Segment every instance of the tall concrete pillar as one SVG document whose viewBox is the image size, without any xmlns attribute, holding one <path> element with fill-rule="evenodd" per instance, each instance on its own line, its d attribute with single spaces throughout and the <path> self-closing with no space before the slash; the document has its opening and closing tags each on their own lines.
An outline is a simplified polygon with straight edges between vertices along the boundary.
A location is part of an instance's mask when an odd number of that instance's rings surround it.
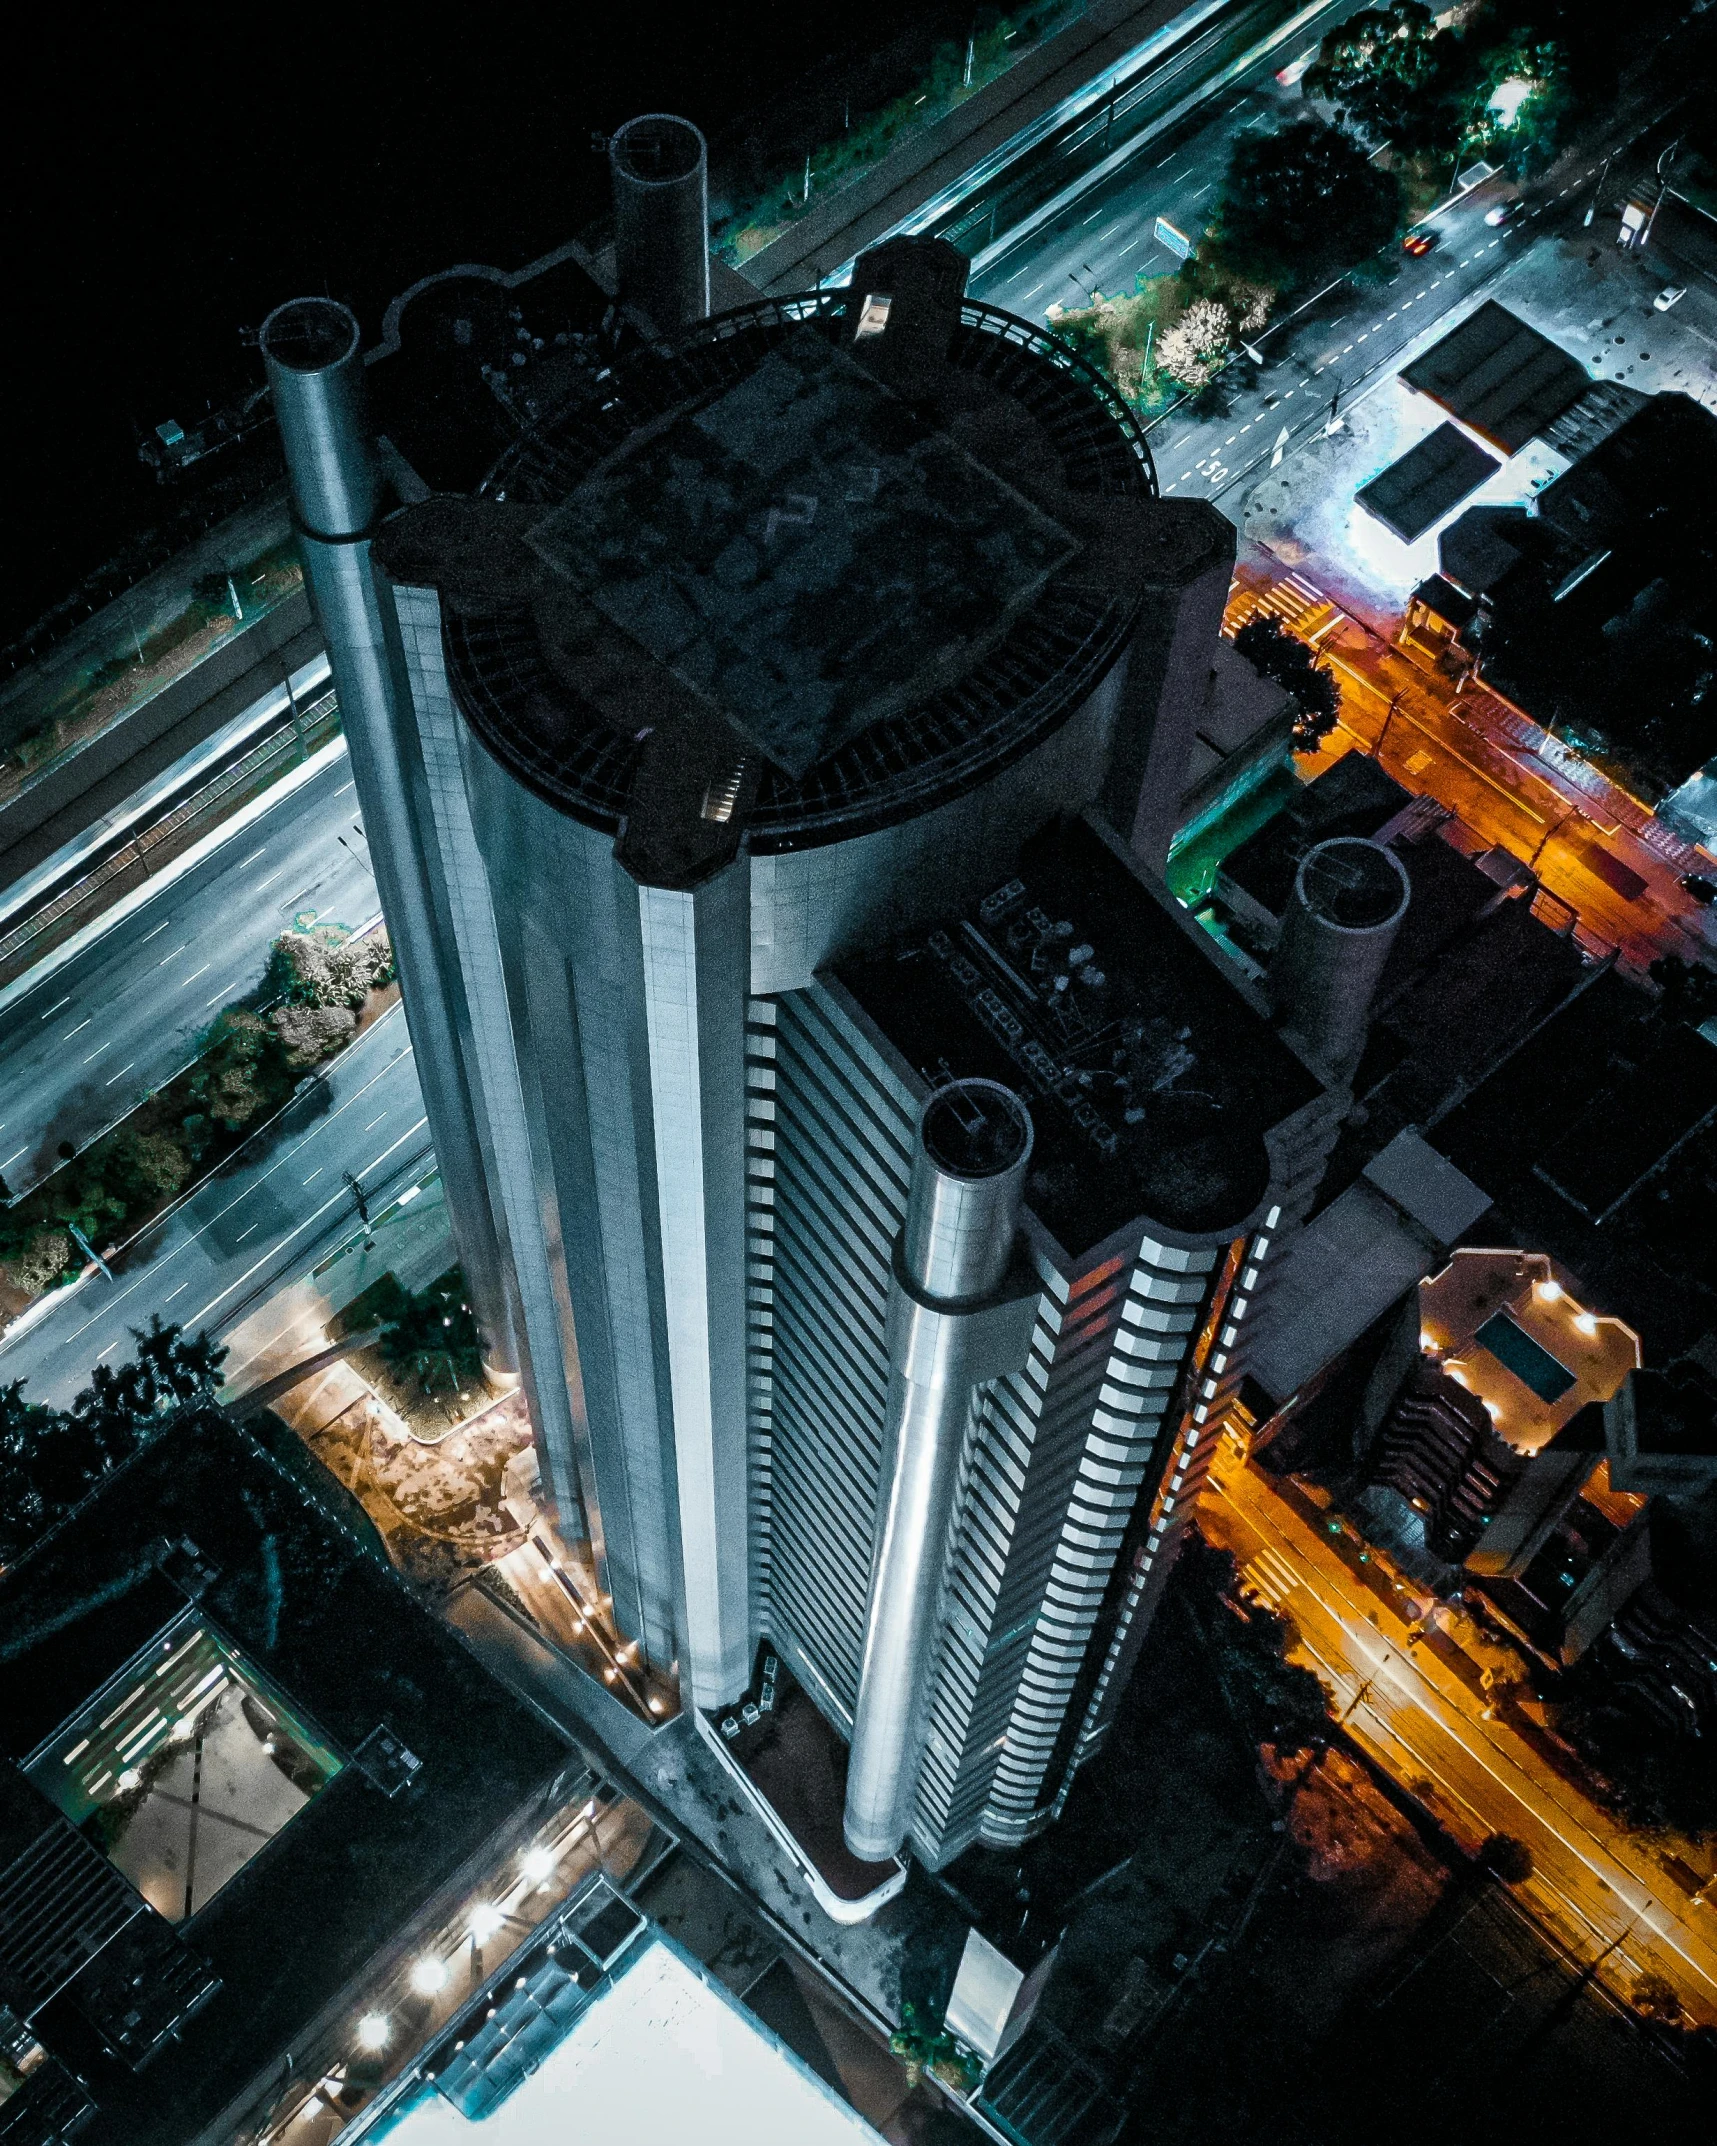
<svg viewBox="0 0 1717 2146">
<path fill-rule="evenodd" d="M 895 1254 L 889 1313 L 891 1370 L 878 1533 L 848 1774 L 844 1829 L 848 1849 L 865 1861 L 881 1861 L 898 1852 L 910 1827 L 946 1587 L 948 1542 L 959 1460 L 976 1385 L 1022 1367 L 1029 1344 L 1037 1293 L 1004 1295 L 1034 1131 L 1020 1098 L 997 1083 L 971 1078 L 935 1091 L 920 1118 L 906 1220 Z"/>
<path fill-rule="evenodd" d="M 1351 1078 L 1363 1051 L 1373 999 L 1410 899 L 1410 881 L 1400 858 L 1388 846 L 1358 837 L 1336 837 L 1314 846 L 1302 857 L 1268 977 L 1276 1014 L 1338 1082 Z"/>
<path fill-rule="evenodd" d="M 1237 542 L 1235 527 L 1208 501 L 1159 500 L 1140 513 L 1141 535 L 1135 569 L 1143 588 L 1143 609 L 1129 648 L 1102 799 L 1103 815 L 1142 865 L 1161 877 L 1180 817 L 1198 725 L 1207 704 L 1213 658 L 1232 578 Z"/>
<path fill-rule="evenodd" d="M 455 1242 L 492 1372 L 513 1373 L 517 1359 L 500 1239 L 489 1197 L 465 1046 L 470 1027 L 445 900 L 432 857 L 432 822 L 395 608 L 371 565 L 371 541 L 384 497 L 366 411 L 360 331 L 353 313 L 332 299 L 304 298 L 281 305 L 262 324 L 261 347 L 285 451 L 293 512 L 313 610 L 324 634 L 381 905 L 394 948 L 414 1058 L 448 1202 Z"/>
<path fill-rule="evenodd" d="M 700 130 L 685 119 L 666 114 L 644 114 L 628 122 L 611 138 L 609 147 L 616 229 L 616 279 L 620 299 L 639 307 L 664 336 L 707 316 L 710 311 L 707 148 Z"/>
</svg>

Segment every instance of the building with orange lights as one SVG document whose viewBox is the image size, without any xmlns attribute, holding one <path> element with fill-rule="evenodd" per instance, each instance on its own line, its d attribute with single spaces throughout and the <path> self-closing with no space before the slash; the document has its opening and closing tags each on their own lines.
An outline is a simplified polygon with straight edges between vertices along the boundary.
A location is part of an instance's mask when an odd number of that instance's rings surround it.
<svg viewBox="0 0 1717 2146">
<path fill-rule="evenodd" d="M 1411 1300 L 1403 1340 L 1411 1352 L 1368 1457 L 1368 1480 L 1401 1495 L 1424 1519 L 1427 1544 L 1438 1557 L 1484 1575 L 1513 1575 L 1524 1570 L 1605 1454 L 1603 1411 L 1641 1361 L 1638 1336 L 1623 1321 L 1586 1310 L 1543 1254 L 1473 1248 L 1455 1251 L 1445 1268 L 1420 1283 Z"/>
</svg>

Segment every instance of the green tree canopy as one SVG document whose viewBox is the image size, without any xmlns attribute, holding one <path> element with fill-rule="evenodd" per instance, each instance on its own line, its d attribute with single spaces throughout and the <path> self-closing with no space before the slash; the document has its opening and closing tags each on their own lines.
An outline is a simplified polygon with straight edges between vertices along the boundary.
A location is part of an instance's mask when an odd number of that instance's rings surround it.
<svg viewBox="0 0 1717 2146">
<path fill-rule="evenodd" d="M 1458 39 L 1449 30 L 1440 30 L 1430 9 L 1415 0 L 1392 0 L 1390 5 L 1360 12 L 1324 37 L 1317 62 L 1302 79 L 1302 93 L 1333 105 L 1346 123 L 1374 149 L 1387 142 L 1404 150 L 1452 147 L 1460 128 L 1459 94 L 1471 65 Z"/>
<path fill-rule="evenodd" d="M 1215 232 L 1223 260 L 1237 272 L 1284 289 L 1313 287 L 1375 253 L 1395 235 L 1402 213 L 1400 180 L 1375 166 L 1347 132 L 1313 118 L 1304 118 L 1277 132 L 1243 134 L 1231 155 Z"/>
</svg>

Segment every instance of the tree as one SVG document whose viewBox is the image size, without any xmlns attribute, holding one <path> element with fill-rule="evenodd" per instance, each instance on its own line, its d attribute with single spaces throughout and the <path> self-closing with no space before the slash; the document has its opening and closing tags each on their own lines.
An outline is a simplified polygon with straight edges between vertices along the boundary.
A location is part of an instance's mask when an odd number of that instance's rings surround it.
<svg viewBox="0 0 1717 2146">
<path fill-rule="evenodd" d="M 288 931 L 273 942 L 266 981 L 272 994 L 293 1007 L 361 1009 L 369 990 L 393 978 L 392 948 L 385 930 L 355 938 L 340 926 L 316 925 L 308 931 Z"/>
<path fill-rule="evenodd" d="M 1331 672 L 1316 663 L 1308 647 L 1283 629 L 1274 615 L 1258 611 L 1236 634 L 1234 646 L 1260 674 L 1271 678 L 1289 693 L 1297 709 L 1292 741 L 1298 750 L 1314 751 L 1340 719 L 1340 687 Z"/>
<path fill-rule="evenodd" d="M 1223 261 L 1237 273 L 1285 289 L 1315 285 L 1373 255 L 1395 235 L 1403 211 L 1400 180 L 1373 164 L 1348 133 L 1314 118 L 1304 118 L 1277 132 L 1243 134 L 1231 154 L 1215 231 Z"/>
<path fill-rule="evenodd" d="M 266 1061 L 271 1050 L 280 1048 L 271 1028 L 256 1014 L 240 1009 L 230 1009 L 222 1013 L 206 1032 L 196 1071 L 189 1082 L 189 1093 L 198 1107 L 184 1122 L 195 1151 L 205 1121 L 211 1119 L 233 1133 L 262 1111 L 269 1100 Z"/>
<path fill-rule="evenodd" d="M 1481 1844 L 1478 1856 L 1479 1866 L 1500 1882 L 1511 1886 L 1524 1883 L 1533 1876 L 1534 1862 L 1529 1845 L 1506 1833 L 1492 1833 Z"/>
<path fill-rule="evenodd" d="M 184 1406 L 214 1399 L 226 1351 L 201 1334 L 193 1336 L 153 1315 L 148 1330 L 132 1329 L 135 1357 L 115 1369 L 98 1364 L 87 1386 L 64 1412 L 25 1402 L 22 1380 L 0 1387 L 0 1561 L 11 1562 L 76 1504 L 103 1475 L 124 1461 Z"/>
<path fill-rule="evenodd" d="M 456 1269 L 414 1296 L 395 1282 L 391 1290 L 375 1292 L 373 1310 L 383 1329 L 378 1346 L 383 1358 L 401 1381 L 412 1377 L 426 1396 L 464 1391 L 482 1374 L 481 1336 L 465 1292 L 462 1274 Z"/>
<path fill-rule="evenodd" d="M 1647 971 L 1651 979 L 1660 989 L 1662 1014 L 1671 1022 L 1684 1022 L 1696 1027 L 1717 1015 L 1717 973 L 1699 963 L 1691 963 L 1676 954 L 1653 960 Z"/>
<path fill-rule="evenodd" d="M 1569 56 L 1560 40 L 1522 29 L 1484 52 L 1470 97 L 1463 145 L 1517 171 L 1538 169 L 1550 161 L 1574 105 Z"/>
<path fill-rule="evenodd" d="M 1209 385 L 1227 361 L 1232 339 L 1232 322 L 1227 308 L 1215 299 L 1199 299 L 1189 306 L 1179 321 L 1165 331 L 1157 343 L 1157 359 L 1161 369 L 1184 386 L 1195 391 Z"/>
<path fill-rule="evenodd" d="M 1195 1528 L 1187 1533 L 1174 1583 L 1212 1657 L 1230 1701 L 1239 1700 L 1258 1742 L 1272 1742 L 1289 1751 L 1325 1741 L 1331 1726 L 1325 1690 L 1316 1675 L 1285 1660 L 1295 1634 L 1287 1620 L 1260 1606 L 1249 1607 L 1242 1616 L 1230 1614 L 1238 1600 L 1239 1572 L 1233 1553 L 1210 1544 Z"/>
<path fill-rule="evenodd" d="M 1438 29 L 1432 10 L 1415 0 L 1392 0 L 1388 6 L 1363 11 L 1323 37 L 1318 60 L 1302 79 L 1302 93 L 1335 106 L 1344 121 L 1374 150 L 1387 143 L 1406 151 L 1452 147 L 1460 126 L 1458 92 L 1471 66 L 1452 32 Z"/>
</svg>

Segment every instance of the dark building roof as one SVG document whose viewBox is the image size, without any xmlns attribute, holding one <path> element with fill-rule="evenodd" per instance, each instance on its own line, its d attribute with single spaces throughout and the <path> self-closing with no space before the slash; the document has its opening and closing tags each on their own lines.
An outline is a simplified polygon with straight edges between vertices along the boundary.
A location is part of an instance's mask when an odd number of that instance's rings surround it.
<svg viewBox="0 0 1717 2146">
<path fill-rule="evenodd" d="M 1502 463 L 1475 444 L 1454 425 L 1445 422 L 1357 492 L 1357 502 L 1405 542 L 1413 542 L 1498 471 Z"/>
<path fill-rule="evenodd" d="M 1474 858 L 1441 836 L 1450 816 L 1430 799 L 1413 799 L 1368 757 L 1354 751 L 1330 767 L 1224 861 L 1214 885 L 1241 942 L 1263 955 L 1287 906 L 1299 862 L 1309 848 L 1338 834 L 1372 837 L 1393 847 L 1407 871 L 1411 896 L 1377 989 L 1367 1045 L 1351 1084 L 1365 1111 L 1345 1128 L 1325 1178 L 1319 1202 L 1327 1205 L 1400 1130 L 1430 1127 L 1544 1019 L 1590 980 L 1594 972 L 1573 939 L 1535 914 L 1533 875 L 1501 851 Z M 1470 1177 L 1490 1190 L 1482 1171 L 1460 1164 Z"/>
<path fill-rule="evenodd" d="M 383 526 L 376 556 L 395 580 L 435 586 L 444 598 L 448 660 L 460 708 L 491 754 L 555 808 L 622 838 L 641 877 L 685 885 L 725 863 L 743 837 L 760 853 L 838 839 L 922 812 L 987 780 L 1060 727 L 1117 659 L 1169 553 L 1209 535 L 1173 503 L 1159 504 L 1148 449 L 1129 411 L 1097 373 L 1037 326 L 962 299 L 960 257 L 938 241 L 896 241 L 864 258 L 862 290 L 893 289 L 884 331 L 860 335 L 862 299 L 843 289 L 747 305 L 579 374 L 554 411 L 497 459 L 475 499 L 440 496 Z M 720 790 L 723 811 L 699 811 Z"/>
<path fill-rule="evenodd" d="M 1471 600 L 1487 595 L 1520 563 L 1532 535 L 1524 508 L 1476 506 L 1467 510 L 1438 535 L 1438 558 L 1442 576 L 1469 598 L 1469 617 Z"/>
<path fill-rule="evenodd" d="M 1372 756 L 1350 751 L 1312 782 L 1299 788 L 1285 806 L 1223 861 L 1218 880 L 1218 892 L 1238 891 L 1267 916 L 1278 921 L 1287 910 L 1300 860 L 1313 845 L 1340 836 L 1373 837 L 1412 802 L 1411 793 L 1388 776 Z"/>
<path fill-rule="evenodd" d="M 1522 448 L 1583 396 L 1590 378 L 1579 361 L 1494 300 L 1485 303 L 1400 372 L 1405 383 L 1446 409 L 1452 416 L 1510 456 Z"/>
<path fill-rule="evenodd" d="M 1666 517 L 1709 517 L 1717 494 L 1717 417 L 1688 394 L 1673 392 L 1652 396 L 1625 421 L 1538 495 L 1537 512 L 1544 522 L 1572 543 L 1589 547 L 1637 541 L 1647 524 Z"/>
<path fill-rule="evenodd" d="M 1077 821 L 1045 830 L 1021 851 L 1016 878 L 991 894 L 972 916 L 954 917 L 879 954 L 838 963 L 835 977 L 909 1065 L 929 1077 L 980 1075 L 1000 1080 L 1026 1097 L 1036 1130 L 1026 1201 L 1059 1243 L 1076 1257 L 1140 1218 L 1191 1234 L 1226 1234 L 1244 1222 L 1265 1196 L 1272 1173 L 1265 1135 L 1322 1095 L 1321 1086 L 1243 996 L 1214 946 L 1138 876 L 1091 824 Z"/>
<path fill-rule="evenodd" d="M 279 2072 L 285 2053 L 328 2005 L 363 1977 L 458 1870 L 548 1793 L 569 1751 L 247 1434 L 211 1409 L 169 1427 L 0 1580 L 0 1904 L 26 1897 L 33 1864 L 51 1852 L 69 1873 L 38 1891 L 42 1934 L 30 1952 L 8 1944 L 0 1994 L 96 2107 L 79 2139 L 91 2146 L 161 2146 L 196 2137 Z M 316 1724 L 343 1759 L 335 1775 L 208 1902 L 175 1926 L 147 1906 L 113 1862 L 18 1770 L 142 1646 L 189 1623 L 207 1627 Z M 371 1738 L 382 1727 L 419 1762 L 399 1788 Z M 196 1544 L 195 1601 L 162 1573 L 187 1568 L 168 1546 Z M 59 1946 L 60 1967 L 33 1969 L 46 1943 Z"/>
<path fill-rule="evenodd" d="M 1610 970 L 1572 998 L 1433 1130 L 1432 1143 L 1493 1196 L 1498 1240 L 1542 1249 L 1580 1279 L 1590 1305 L 1625 1321 L 1640 1335 L 1645 1368 L 1663 1370 L 1717 1332 L 1717 1269 L 1710 1259 L 1710 1217 L 1717 1194 L 1717 1120 L 1705 1114 L 1717 1103 L 1717 1046 L 1671 1017 L 1645 993 Z"/>
</svg>

